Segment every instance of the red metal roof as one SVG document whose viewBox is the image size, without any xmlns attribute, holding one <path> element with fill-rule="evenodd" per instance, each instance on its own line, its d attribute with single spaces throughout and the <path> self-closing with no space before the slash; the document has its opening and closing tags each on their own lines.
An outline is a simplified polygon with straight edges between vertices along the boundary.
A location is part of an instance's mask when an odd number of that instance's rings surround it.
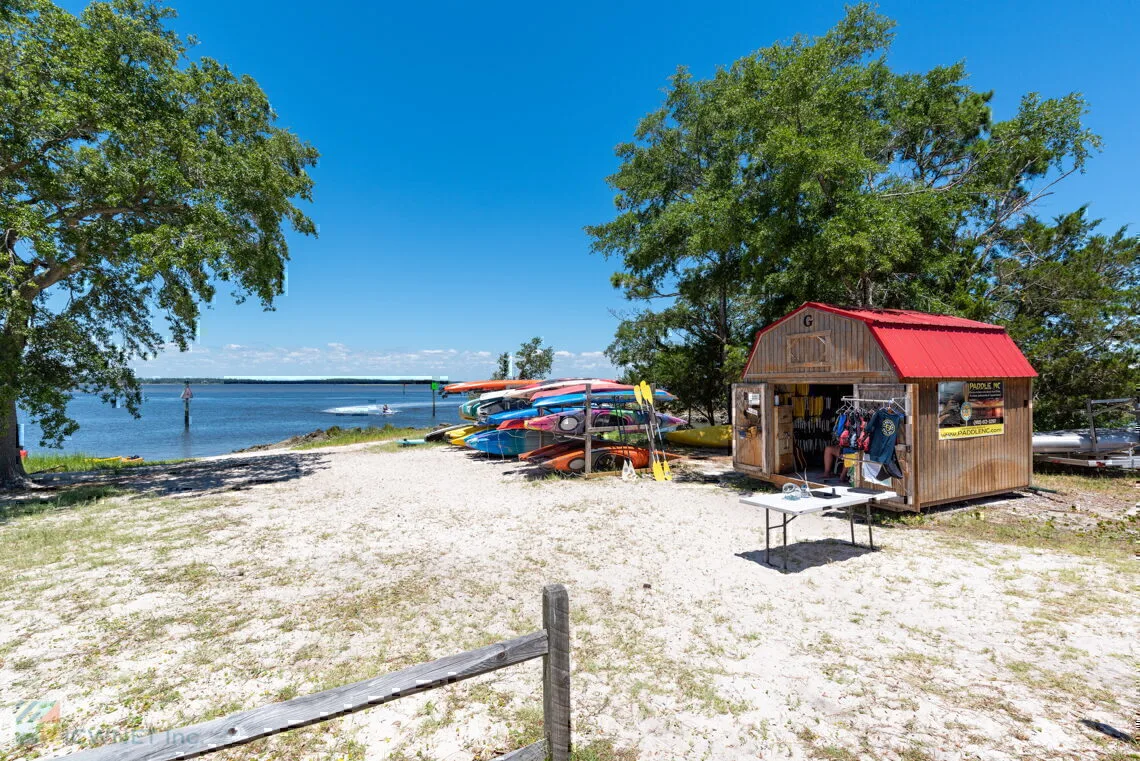
<svg viewBox="0 0 1140 761">
<path fill-rule="evenodd" d="M 957 379 L 1038 377 L 1036 372 L 1003 327 L 952 316 L 936 315 L 909 310 L 841 308 L 815 302 L 808 302 L 758 333 L 757 342 L 762 334 L 804 309 L 813 308 L 862 321 L 866 324 L 901 379 L 934 378 Z"/>
</svg>

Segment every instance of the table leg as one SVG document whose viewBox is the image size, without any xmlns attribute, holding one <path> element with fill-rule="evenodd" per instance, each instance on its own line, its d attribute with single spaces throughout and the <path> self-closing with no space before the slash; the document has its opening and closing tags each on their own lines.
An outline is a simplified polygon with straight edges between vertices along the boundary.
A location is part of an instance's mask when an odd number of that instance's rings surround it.
<svg viewBox="0 0 1140 761">
<path fill-rule="evenodd" d="M 866 516 L 868 531 L 870 548 L 874 550 L 871 505 L 869 501 L 866 505 Z"/>
<path fill-rule="evenodd" d="M 765 560 L 766 564 L 770 565 L 770 525 L 769 521 L 770 511 L 765 507 L 765 539 L 766 543 Z"/>
<path fill-rule="evenodd" d="M 849 506 L 847 510 L 849 518 L 850 527 L 851 543 L 854 547 L 856 543 L 855 540 L 854 515 L 854 506 Z"/>
<path fill-rule="evenodd" d="M 783 533 L 783 570 L 786 574 L 788 560 L 787 537 L 787 533 L 788 517 L 785 513 L 783 517 L 782 529 Z"/>
</svg>

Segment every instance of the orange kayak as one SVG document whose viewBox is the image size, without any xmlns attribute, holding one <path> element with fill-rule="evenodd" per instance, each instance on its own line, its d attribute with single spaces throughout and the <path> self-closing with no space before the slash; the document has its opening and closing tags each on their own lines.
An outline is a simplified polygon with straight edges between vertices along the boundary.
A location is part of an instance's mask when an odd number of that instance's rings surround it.
<svg viewBox="0 0 1140 761">
<path fill-rule="evenodd" d="M 628 461 L 637 469 L 649 467 L 651 463 L 649 451 L 645 448 L 626 445 L 611 445 L 592 449 L 593 469 L 594 472 L 621 470 L 624 462 Z M 583 447 L 579 446 L 540 462 L 542 467 L 569 473 L 582 473 L 585 468 L 585 455 Z M 668 460 L 678 459 L 680 455 L 669 453 L 663 453 Z"/>
<path fill-rule="evenodd" d="M 444 390 L 447 394 L 482 391 L 498 391 L 529 386 L 540 381 L 521 379 L 523 380 L 488 380 L 461 382 L 444 386 Z"/>
</svg>

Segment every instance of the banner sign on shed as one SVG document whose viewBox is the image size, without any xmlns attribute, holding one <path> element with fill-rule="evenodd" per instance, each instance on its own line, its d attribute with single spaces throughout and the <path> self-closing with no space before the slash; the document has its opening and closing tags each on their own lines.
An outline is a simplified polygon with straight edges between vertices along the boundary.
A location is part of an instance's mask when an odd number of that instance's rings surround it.
<svg viewBox="0 0 1140 761">
<path fill-rule="evenodd" d="M 953 381 L 938 383 L 939 412 L 938 419 L 938 436 L 940 440 L 955 439 L 1004 434 L 1004 390 L 1002 381 Z"/>
</svg>

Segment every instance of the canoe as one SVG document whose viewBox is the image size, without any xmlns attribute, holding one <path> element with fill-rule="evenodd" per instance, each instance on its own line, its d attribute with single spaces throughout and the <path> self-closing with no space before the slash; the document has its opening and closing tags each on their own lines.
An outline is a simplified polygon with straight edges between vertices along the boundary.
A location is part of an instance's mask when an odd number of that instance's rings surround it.
<svg viewBox="0 0 1140 761">
<path fill-rule="evenodd" d="M 538 381 L 527 379 L 521 379 L 511 380 L 486 380 L 462 382 L 450 384 L 443 387 L 443 391 L 448 394 L 459 393 L 468 393 L 480 391 L 497 391 L 522 387 L 532 385 Z"/>
<path fill-rule="evenodd" d="M 592 450 L 592 469 L 596 472 L 621 470 L 627 460 L 637 469 L 648 467 L 651 461 L 648 449 L 626 445 L 610 444 Z M 563 472 L 578 473 L 585 471 L 585 450 L 580 446 L 541 463 L 542 467 Z M 661 452 L 668 460 L 676 459 L 679 455 Z"/>
<path fill-rule="evenodd" d="M 470 423 L 462 423 L 445 427 L 434 430 L 424 436 L 425 441 L 429 442 L 438 441 L 444 441 L 448 434 L 461 428 L 469 427 Z"/>
<path fill-rule="evenodd" d="M 528 429 L 548 431 L 566 435 L 579 435 L 584 432 L 585 411 L 576 411 L 548 415 L 523 421 Z M 648 418 L 644 412 L 637 410 L 625 410 L 591 409 L 592 427 L 635 427 L 644 426 Z M 657 413 L 657 423 L 661 431 L 672 430 L 687 422 L 683 419 L 663 413 Z"/>
<path fill-rule="evenodd" d="M 690 446 L 726 449 L 731 448 L 731 425 L 716 425 L 706 427 L 672 431 L 665 434 L 665 438 L 672 443 Z"/>
<path fill-rule="evenodd" d="M 496 430 L 525 430 L 527 420 L 517 419 L 509 420 L 497 424 Z"/>
<path fill-rule="evenodd" d="M 1097 428 L 1097 445 L 1094 451 L 1091 433 L 1088 429 L 1034 433 L 1032 439 L 1032 449 L 1033 453 L 1106 452 L 1126 450 L 1132 445 L 1140 446 L 1140 428 L 1121 428 L 1103 429 Z"/>
<path fill-rule="evenodd" d="M 585 393 L 575 393 L 546 397 L 536 400 L 532 405 L 538 407 L 565 406 L 583 405 L 585 401 Z M 619 390 L 592 395 L 592 401 L 600 403 L 608 402 L 635 403 L 634 390 Z M 662 402 L 675 400 L 675 396 L 662 389 L 657 389 L 654 393 L 654 402 Z"/>
</svg>

